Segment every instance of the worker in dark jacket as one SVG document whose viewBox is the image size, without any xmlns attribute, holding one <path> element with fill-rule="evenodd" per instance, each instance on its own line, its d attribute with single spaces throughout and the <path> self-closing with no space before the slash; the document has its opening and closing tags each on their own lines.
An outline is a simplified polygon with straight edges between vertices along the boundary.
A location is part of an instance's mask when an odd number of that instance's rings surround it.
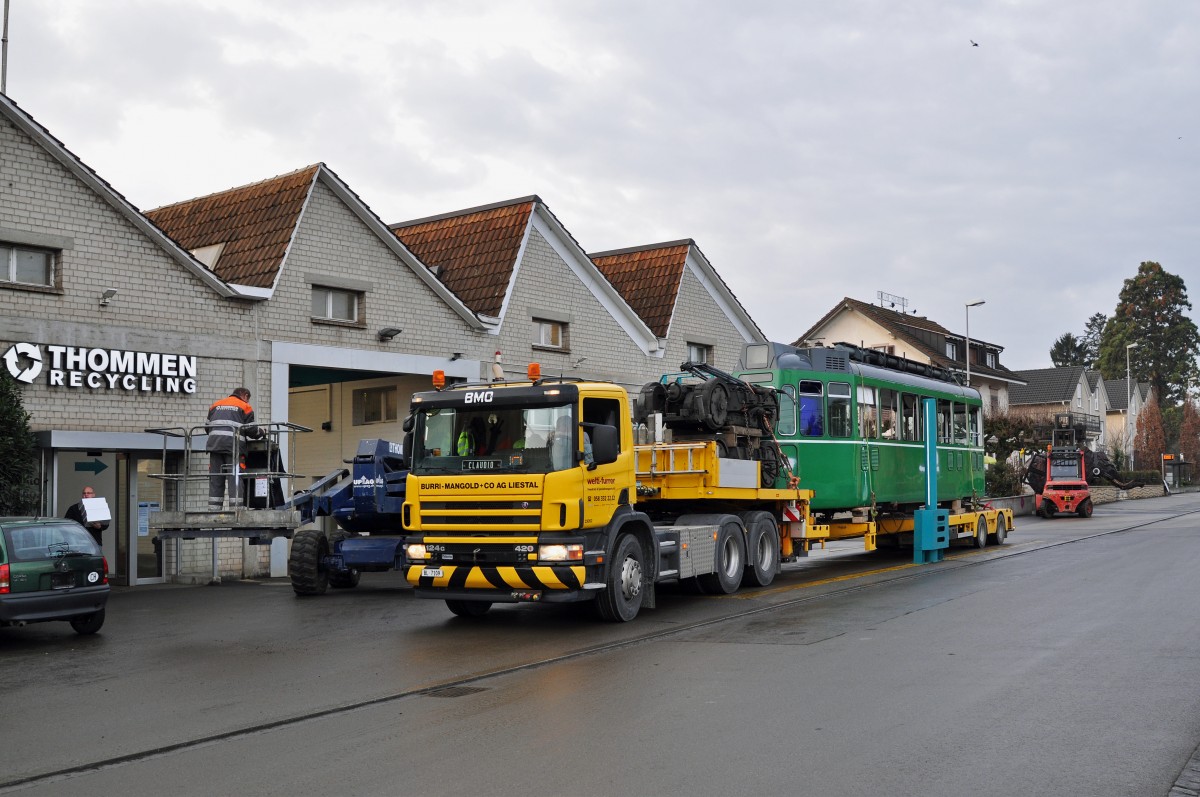
<svg viewBox="0 0 1200 797">
<path fill-rule="evenodd" d="M 94 538 L 98 545 L 102 545 L 102 532 L 109 527 L 109 521 L 88 521 L 86 510 L 82 499 L 90 499 L 96 497 L 94 490 L 91 486 L 85 486 L 82 491 L 82 498 L 79 502 L 70 506 L 64 516 L 68 519 L 73 520 L 84 526 Z"/>
<path fill-rule="evenodd" d="M 255 438 L 263 436 L 262 430 L 255 425 L 254 410 L 249 403 L 252 394 L 246 387 L 238 387 L 230 396 L 214 402 L 208 411 L 206 427 L 207 437 L 206 449 L 209 454 L 209 510 L 221 510 L 227 486 L 230 503 L 235 504 L 239 498 L 237 474 L 241 463 L 234 461 L 234 453 L 240 449 L 234 438 L 238 435 Z"/>
</svg>

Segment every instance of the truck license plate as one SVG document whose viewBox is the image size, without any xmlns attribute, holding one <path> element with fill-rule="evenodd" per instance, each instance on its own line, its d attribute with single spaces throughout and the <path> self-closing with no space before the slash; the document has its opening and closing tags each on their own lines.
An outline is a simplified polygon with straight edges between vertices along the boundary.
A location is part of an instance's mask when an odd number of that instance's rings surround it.
<svg viewBox="0 0 1200 797">
<path fill-rule="evenodd" d="M 425 567 L 422 571 L 422 577 L 436 578 L 440 578 L 443 576 L 443 572 L 441 568 Z"/>
</svg>

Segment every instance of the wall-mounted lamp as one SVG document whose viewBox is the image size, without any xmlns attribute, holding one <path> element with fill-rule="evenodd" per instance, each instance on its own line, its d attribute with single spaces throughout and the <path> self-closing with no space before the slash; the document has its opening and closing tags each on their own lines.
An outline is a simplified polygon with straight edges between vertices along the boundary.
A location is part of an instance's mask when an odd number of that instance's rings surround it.
<svg viewBox="0 0 1200 797">
<path fill-rule="evenodd" d="M 101 307 L 105 307 L 109 305 L 112 298 L 118 294 L 118 289 L 106 289 L 103 293 L 99 303 Z"/>
<path fill-rule="evenodd" d="M 404 330 L 394 327 L 386 327 L 379 330 L 377 334 L 378 340 L 385 342 L 390 341 Z"/>
<path fill-rule="evenodd" d="M 459 360 L 462 356 L 462 352 L 454 352 L 450 358 L 450 361 L 455 361 Z"/>
</svg>

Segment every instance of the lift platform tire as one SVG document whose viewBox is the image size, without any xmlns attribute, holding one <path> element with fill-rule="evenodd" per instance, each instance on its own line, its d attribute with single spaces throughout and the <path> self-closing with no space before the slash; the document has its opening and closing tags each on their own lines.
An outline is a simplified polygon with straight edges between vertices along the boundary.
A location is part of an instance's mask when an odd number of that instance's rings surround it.
<svg viewBox="0 0 1200 797">
<path fill-rule="evenodd" d="M 1087 498 L 1081 503 L 1077 509 L 1077 514 L 1082 518 L 1090 518 L 1093 513 L 1093 504 L 1090 498 Z"/>
<path fill-rule="evenodd" d="M 299 596 L 311 596 L 325 594 L 329 581 L 327 572 L 321 564 L 322 559 L 328 554 L 328 542 L 323 532 L 313 529 L 303 529 L 294 534 L 288 564 L 288 572 L 294 592 Z"/>
<path fill-rule="evenodd" d="M 744 535 L 740 521 L 735 516 L 729 515 L 721 522 L 716 542 L 714 573 L 698 576 L 698 583 L 707 594 L 732 594 L 737 590 L 741 583 L 745 566 Z"/>
<path fill-rule="evenodd" d="M 636 537 L 630 534 L 622 534 L 618 539 L 611 558 L 606 581 L 606 588 L 596 599 L 596 608 L 601 618 L 611 622 L 628 622 L 634 619 L 641 609 L 645 595 L 645 581 L 644 552 Z"/>
<path fill-rule="evenodd" d="M 350 568 L 346 570 L 329 570 L 328 575 L 328 583 L 330 587 L 337 589 L 348 589 L 357 587 L 362 573 L 357 568 Z M 351 536 L 348 532 L 340 530 L 330 534 L 329 541 L 329 549 L 334 552 L 339 552 L 338 544 Z"/>
<path fill-rule="evenodd" d="M 493 603 L 484 601 L 474 601 L 451 599 L 446 599 L 447 608 L 458 617 L 474 618 L 483 617 L 490 609 Z"/>
<path fill-rule="evenodd" d="M 100 630 L 105 621 L 105 609 L 100 609 L 99 611 L 80 617 L 73 618 L 69 621 L 72 628 L 80 635 L 88 635 L 93 634 Z"/>
<path fill-rule="evenodd" d="M 981 515 L 977 519 L 977 523 L 975 535 L 973 539 L 973 546 L 977 549 L 982 549 L 986 547 L 988 540 L 987 521 L 985 517 Z M 1002 519 L 999 524 L 1002 524 Z"/>
<path fill-rule="evenodd" d="M 772 583 L 780 565 L 780 550 L 779 529 L 774 517 L 770 513 L 763 511 L 753 511 L 739 514 L 747 531 L 747 560 L 741 583 L 745 586 L 768 586 Z"/>
</svg>

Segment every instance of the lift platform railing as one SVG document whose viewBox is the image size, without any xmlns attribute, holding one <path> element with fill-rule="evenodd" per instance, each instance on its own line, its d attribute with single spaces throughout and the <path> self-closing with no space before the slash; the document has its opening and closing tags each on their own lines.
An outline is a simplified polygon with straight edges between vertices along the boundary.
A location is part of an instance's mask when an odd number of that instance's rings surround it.
<svg viewBox="0 0 1200 797">
<path fill-rule="evenodd" d="M 208 453 L 205 449 L 207 435 L 206 426 L 150 428 L 144 431 L 163 435 L 160 472 L 146 475 L 163 481 L 163 511 L 205 513 L 214 511 L 209 502 L 210 476 L 232 477 L 235 488 L 232 496 L 226 491 L 225 499 L 229 507 L 272 509 L 282 505 L 291 492 L 293 480 L 305 477 L 295 473 L 296 446 L 293 439 L 295 434 L 311 432 L 310 428 L 287 422 L 268 422 L 243 425 L 233 437 L 233 449 L 228 470 L 219 474 L 210 474 Z M 173 468 L 178 448 L 169 444 L 182 438 L 182 457 L 177 470 Z M 284 468 L 283 457 L 285 452 L 288 462 Z M 256 438 L 253 429 L 260 433 Z"/>
</svg>

